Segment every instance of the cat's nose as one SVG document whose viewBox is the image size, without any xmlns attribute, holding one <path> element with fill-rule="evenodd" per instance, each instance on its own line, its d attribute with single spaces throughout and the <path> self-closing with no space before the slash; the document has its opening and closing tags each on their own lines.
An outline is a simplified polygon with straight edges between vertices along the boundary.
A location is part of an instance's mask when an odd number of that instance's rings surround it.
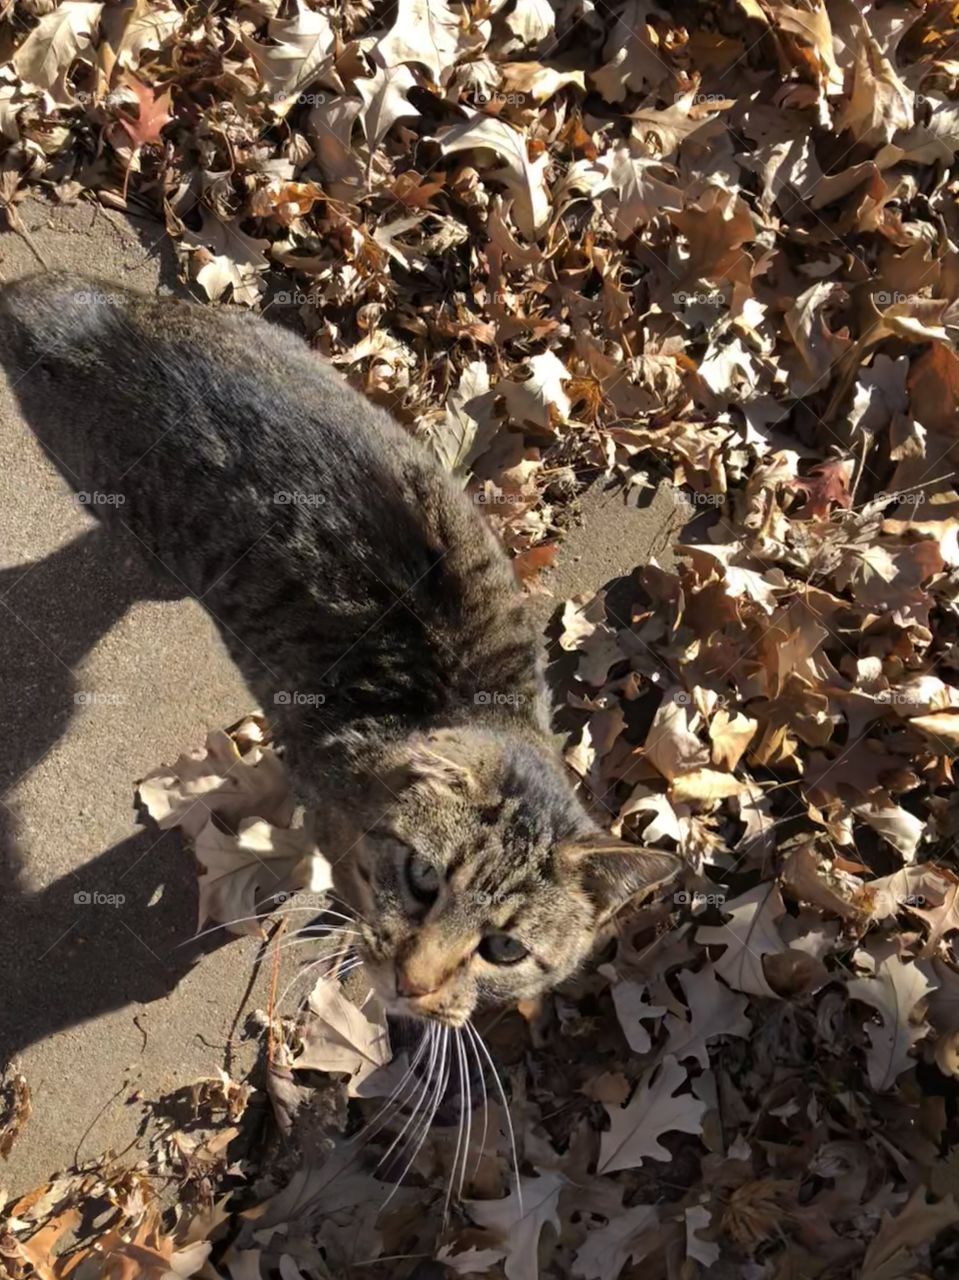
<svg viewBox="0 0 959 1280">
<path fill-rule="evenodd" d="M 406 968 L 397 966 L 395 979 L 397 994 L 403 997 L 410 998 L 421 997 L 430 994 L 439 988 L 430 985 L 422 978 L 411 974 Z"/>
</svg>

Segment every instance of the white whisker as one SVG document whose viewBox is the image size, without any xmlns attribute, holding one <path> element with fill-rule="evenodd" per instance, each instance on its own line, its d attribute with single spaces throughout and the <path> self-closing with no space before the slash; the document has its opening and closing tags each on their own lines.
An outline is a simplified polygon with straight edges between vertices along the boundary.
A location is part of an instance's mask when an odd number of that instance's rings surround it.
<svg viewBox="0 0 959 1280">
<path fill-rule="evenodd" d="M 437 1057 L 439 1041 L 438 1025 L 431 1023 L 428 1029 L 428 1034 L 430 1038 L 430 1051 L 426 1074 L 412 1110 L 403 1127 L 375 1167 L 378 1170 L 388 1159 L 397 1145 L 403 1138 L 427 1095 Z"/>
<path fill-rule="evenodd" d="M 464 1134 L 464 1097 L 465 1079 L 461 1038 L 458 1031 L 454 1030 L 453 1035 L 453 1044 L 456 1054 L 456 1061 L 459 1085 L 458 1091 L 459 1103 L 459 1115 L 457 1129 L 457 1137 L 447 1190 L 444 1201 L 443 1221 L 447 1220 L 458 1165 L 461 1153 Z"/>
<path fill-rule="evenodd" d="M 466 1123 L 465 1136 L 458 1190 L 458 1195 L 461 1200 L 463 1195 L 472 1131 L 472 1099 L 470 1075 L 469 1041 L 458 1031 L 458 1044 L 463 1064 L 463 1078 L 466 1096 L 465 1103 L 465 1117 Z"/>
<path fill-rule="evenodd" d="M 291 906 L 284 911 L 267 913 L 261 912 L 243 917 L 234 918 L 228 921 L 219 923 L 209 928 L 195 933 L 176 946 L 179 948 L 189 944 L 235 924 L 253 921 L 260 921 L 279 916 L 284 917 L 296 912 L 309 912 L 315 915 L 325 914 L 325 910 L 314 906 Z M 342 916 L 344 920 L 349 919 Z"/>
<path fill-rule="evenodd" d="M 479 1168 L 482 1156 L 485 1151 L 488 1133 L 488 1094 L 484 1067 L 478 1051 L 473 1043 L 478 1033 L 468 1019 L 464 1026 L 469 1038 L 468 1043 L 472 1045 L 472 1050 L 475 1058 L 483 1093 L 483 1127 L 481 1139 L 474 1168 L 474 1177 Z"/>
<path fill-rule="evenodd" d="M 404 1088 L 407 1082 L 414 1073 L 418 1063 L 422 1057 L 429 1042 L 429 1036 L 424 1033 L 414 1055 L 411 1060 L 406 1072 L 399 1083 L 371 1120 L 349 1141 L 354 1142 L 367 1134 L 366 1141 L 370 1141 L 378 1129 L 368 1132 L 372 1127 L 386 1111 Z"/>
<path fill-rule="evenodd" d="M 341 952 L 322 956 L 304 968 L 292 978 L 285 988 L 279 999 L 275 1002 L 274 1011 L 279 1011 L 288 994 L 295 985 L 314 970 L 324 963 L 348 955 L 351 947 Z M 343 972 L 342 968 L 336 971 L 337 976 Z"/>
<path fill-rule="evenodd" d="M 329 892 L 329 896 L 331 900 L 346 908 L 347 911 L 353 913 L 352 916 L 343 918 L 350 918 L 355 921 L 365 923 L 368 927 L 372 927 L 360 911 L 355 908 L 350 903 L 346 901 L 339 895 L 333 892 Z"/>
<path fill-rule="evenodd" d="M 442 1025 L 440 1037 L 442 1051 L 434 1100 L 429 1107 L 413 1151 L 399 1178 L 394 1181 L 394 1186 L 381 1207 L 381 1211 L 387 1207 L 395 1193 L 400 1187 L 422 1148 L 446 1089 L 450 1072 L 449 1041 L 450 1027 Z"/>
<path fill-rule="evenodd" d="M 523 1212 L 522 1195 L 514 1130 L 510 1113 L 504 1090 L 497 1071 L 487 1047 L 478 1031 L 474 1028 L 474 1042 L 482 1052 L 490 1068 L 504 1109 L 512 1155 L 512 1162 L 516 1183 L 519 1211 L 521 1217 Z"/>
<path fill-rule="evenodd" d="M 273 955 L 278 954 L 296 945 L 305 945 L 310 942 L 320 941 L 328 937 L 340 941 L 350 937 L 359 937 L 355 930 L 326 930 L 322 933 L 309 933 L 305 930 L 298 930 L 293 936 L 278 944 L 268 954 Z"/>
</svg>

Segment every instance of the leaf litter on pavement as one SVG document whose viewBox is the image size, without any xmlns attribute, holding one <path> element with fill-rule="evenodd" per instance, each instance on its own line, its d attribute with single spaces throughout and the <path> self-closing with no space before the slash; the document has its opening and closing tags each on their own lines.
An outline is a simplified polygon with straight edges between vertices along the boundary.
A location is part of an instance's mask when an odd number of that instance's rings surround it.
<svg viewBox="0 0 959 1280">
<path fill-rule="evenodd" d="M 776 1280 L 955 1276 L 959 1270 L 959 1025 L 957 821 L 952 761 L 959 750 L 957 407 L 959 8 L 952 0 L 733 0 L 730 4 L 521 0 L 272 0 L 194 7 L 172 0 L 17 0 L 4 8 L 0 104 L 2 203 L 11 228 L 28 236 L 15 207 L 29 189 L 161 218 L 198 297 L 294 318 L 319 353 L 422 438 L 473 495 L 536 590 L 587 481 L 613 478 L 637 495 L 666 478 L 686 502 L 691 522 L 672 558 L 562 607 L 557 646 L 569 656 L 567 761 L 616 834 L 683 854 L 685 882 L 667 901 L 642 905 L 601 941 L 596 963 L 537 1007 L 501 1012 L 483 1026 L 503 1086 L 471 1113 L 470 1160 L 458 1163 L 459 1110 L 443 1102 L 398 1192 L 378 1114 L 410 1070 L 412 1053 L 350 976 L 318 983 L 300 1015 L 264 1014 L 265 1064 L 255 1087 L 218 1075 L 194 1085 L 188 1124 L 166 1124 L 139 1166 L 107 1159 L 5 1205 L 0 1264 L 12 1277 L 304 1277 L 450 1275 Z M 291 799 L 263 722 L 252 717 L 139 784 L 144 808 L 194 841 L 204 919 L 259 933 L 258 910 L 328 886 L 328 867 Z M 17 1076 L 4 1096 L 0 1141 L 8 1151 L 29 1115 L 28 1083 Z M 157 1174 L 179 1188 L 173 1208 L 157 1197 Z"/>
</svg>

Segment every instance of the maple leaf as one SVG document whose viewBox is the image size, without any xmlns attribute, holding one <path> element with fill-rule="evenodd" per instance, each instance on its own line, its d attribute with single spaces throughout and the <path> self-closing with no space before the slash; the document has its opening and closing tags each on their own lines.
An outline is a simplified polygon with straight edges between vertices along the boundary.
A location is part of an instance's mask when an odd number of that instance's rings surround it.
<svg viewBox="0 0 959 1280">
<path fill-rule="evenodd" d="M 847 510 L 852 504 L 852 497 L 848 485 L 853 467 L 852 461 L 838 459 L 812 468 L 807 479 L 798 479 L 786 482 L 786 487 L 804 493 L 804 504 L 795 514 L 795 519 L 828 519 L 833 504 Z"/>
<path fill-rule="evenodd" d="M 118 117 L 117 124 L 123 129 L 134 146 L 134 154 L 143 147 L 161 142 L 161 130 L 175 118 L 170 114 L 171 92 L 158 93 L 132 76 L 123 83 L 133 91 L 140 103 L 139 113 L 135 120 L 131 120 L 122 115 Z"/>
<path fill-rule="evenodd" d="M 664 1161 L 671 1159 L 671 1152 L 659 1141 L 664 1133 L 679 1131 L 692 1134 L 700 1134 L 706 1105 L 691 1093 L 675 1094 L 687 1081 L 687 1074 L 674 1057 L 666 1056 L 660 1064 L 642 1078 L 633 1097 L 625 1107 L 604 1106 L 610 1118 L 610 1128 L 602 1135 L 597 1170 L 600 1174 L 638 1167 L 648 1158 Z"/>
</svg>

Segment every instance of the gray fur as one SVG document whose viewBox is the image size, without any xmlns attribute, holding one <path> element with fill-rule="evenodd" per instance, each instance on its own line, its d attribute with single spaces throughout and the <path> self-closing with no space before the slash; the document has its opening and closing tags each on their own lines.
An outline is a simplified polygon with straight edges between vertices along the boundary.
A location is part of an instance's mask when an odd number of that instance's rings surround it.
<svg viewBox="0 0 959 1280">
<path fill-rule="evenodd" d="M 102 496 L 89 509 L 208 609 L 248 685 L 274 724 L 298 792 L 319 814 L 324 849 L 337 865 L 340 890 L 362 915 L 368 966 L 383 994 L 406 1012 L 461 1021 L 480 999 L 531 996 L 567 974 L 587 953 L 598 922 L 624 895 L 672 870 L 665 856 L 628 852 L 622 873 L 607 874 L 585 850 L 603 837 L 575 797 L 547 734 L 549 714 L 537 636 L 519 597 L 511 567 L 477 509 L 416 441 L 350 387 L 297 338 L 247 313 L 152 300 L 107 283 L 55 272 L 6 286 L 0 293 L 0 355 L 26 416 L 50 458 L 75 490 Z M 466 949 L 433 1001 L 414 1003 L 397 996 L 393 977 L 425 939 L 436 948 Z M 462 940 L 505 925 L 535 952 L 518 966 L 487 965 Z M 436 862 L 445 884 L 427 911 L 402 888 L 402 864 L 410 847 Z"/>
</svg>

